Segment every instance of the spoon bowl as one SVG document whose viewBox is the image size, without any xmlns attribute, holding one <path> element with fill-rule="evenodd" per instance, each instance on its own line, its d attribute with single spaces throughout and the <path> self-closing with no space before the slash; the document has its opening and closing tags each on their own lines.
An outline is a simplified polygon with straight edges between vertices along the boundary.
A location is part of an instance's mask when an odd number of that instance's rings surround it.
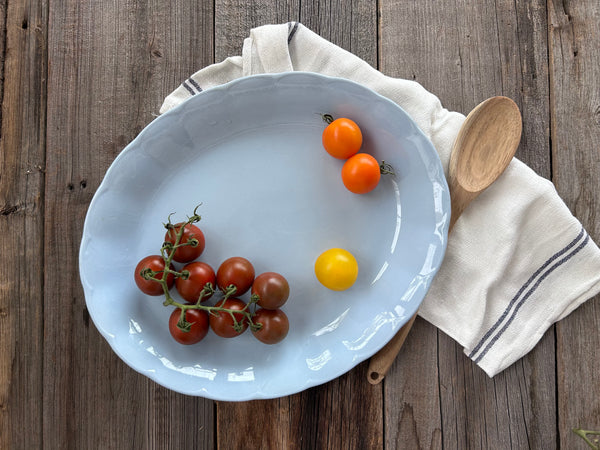
<svg viewBox="0 0 600 450">
<path fill-rule="evenodd" d="M 521 139 L 522 127 L 521 115 L 518 107 L 512 99 L 501 96 L 497 96 L 488 99 L 481 103 L 470 112 L 460 129 L 451 152 L 448 176 L 452 209 L 449 233 L 459 217 L 467 206 L 502 174 L 514 156 Z"/>
<path fill-rule="evenodd" d="M 468 116 L 456 139 L 450 161 L 450 177 L 455 176 L 459 184 L 466 190 L 472 192 L 482 191 L 489 186 L 508 165 L 513 157 L 521 137 L 521 116 L 518 108 L 514 101 L 506 97 L 493 97 L 479 104 Z"/>
<path fill-rule="evenodd" d="M 462 213 L 473 200 L 502 174 L 514 156 L 521 140 L 522 122 L 520 111 L 514 101 L 507 97 L 497 96 L 488 99 L 481 103 L 469 113 L 459 131 L 451 152 L 448 175 L 451 203 L 451 215 L 449 227 L 449 234 Z M 368 381 L 372 384 L 378 384 L 385 376 L 402 346 L 415 320 L 417 312 L 411 318 L 382 349 L 371 358 L 368 371 Z"/>
</svg>

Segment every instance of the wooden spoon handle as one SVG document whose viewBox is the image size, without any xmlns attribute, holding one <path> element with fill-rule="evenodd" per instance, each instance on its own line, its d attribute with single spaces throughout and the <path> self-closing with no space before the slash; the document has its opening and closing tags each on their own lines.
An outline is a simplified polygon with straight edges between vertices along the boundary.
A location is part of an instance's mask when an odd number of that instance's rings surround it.
<svg viewBox="0 0 600 450">
<path fill-rule="evenodd" d="M 373 385 L 380 383 L 387 373 L 393 363 L 409 332 L 417 316 L 416 312 L 409 320 L 394 336 L 380 351 L 371 357 L 368 372 L 368 381 Z"/>
<path fill-rule="evenodd" d="M 417 313 L 415 313 L 409 320 L 381 350 L 371 357 L 368 370 L 368 381 L 372 384 L 377 384 L 381 382 L 387 373 L 404 343 L 406 338 L 414 323 Z M 476 198 L 479 192 L 468 192 L 453 179 L 450 186 L 451 200 L 451 221 L 450 219 L 448 234 L 451 232 L 458 218 L 471 201 Z"/>
<path fill-rule="evenodd" d="M 451 211 L 451 215 L 448 232 L 449 235 L 460 216 L 467 207 L 481 192 L 471 192 L 466 190 L 455 180 L 451 180 L 450 185 Z"/>
</svg>

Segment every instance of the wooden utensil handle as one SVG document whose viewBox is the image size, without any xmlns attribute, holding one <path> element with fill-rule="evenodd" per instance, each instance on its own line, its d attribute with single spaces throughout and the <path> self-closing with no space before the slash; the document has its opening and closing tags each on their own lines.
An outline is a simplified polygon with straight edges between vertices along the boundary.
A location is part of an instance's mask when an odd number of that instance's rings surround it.
<svg viewBox="0 0 600 450">
<path fill-rule="evenodd" d="M 368 381 L 373 385 L 380 383 L 387 373 L 393 363 L 409 332 L 416 318 L 417 314 L 416 312 L 410 319 L 394 336 L 381 350 L 371 357 L 368 370 Z"/>
<path fill-rule="evenodd" d="M 368 372 L 368 381 L 372 384 L 376 384 L 380 383 L 393 363 L 403 344 L 415 320 L 417 312 L 412 317 L 381 350 L 371 357 Z M 448 233 L 449 235 L 458 218 L 466 207 L 479 193 L 467 192 L 458 183 L 454 183 L 450 186 L 451 200 L 451 220 L 450 220 Z"/>
</svg>

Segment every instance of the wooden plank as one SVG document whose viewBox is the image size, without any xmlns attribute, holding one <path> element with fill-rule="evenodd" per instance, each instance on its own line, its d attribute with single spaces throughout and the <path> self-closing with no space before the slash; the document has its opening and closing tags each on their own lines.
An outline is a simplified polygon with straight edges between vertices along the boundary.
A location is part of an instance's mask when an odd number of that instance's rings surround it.
<svg viewBox="0 0 600 450">
<path fill-rule="evenodd" d="M 550 175 L 548 127 L 548 92 L 545 27 L 545 8 L 543 2 L 476 1 L 409 2 L 401 3 L 383 0 L 380 4 L 381 29 L 380 70 L 386 74 L 416 80 L 439 97 L 445 107 L 467 114 L 478 102 L 494 95 L 505 95 L 515 99 L 521 108 L 524 122 L 523 139 L 517 155 L 545 177 Z M 403 410 L 423 408 L 422 404 L 433 405 L 413 426 L 404 425 L 403 412 L 396 413 L 386 407 L 386 419 L 395 413 L 395 420 L 386 420 L 386 436 L 395 439 L 387 443 L 404 442 L 409 448 L 421 445 L 439 446 L 438 427 L 442 430 L 444 448 L 482 447 L 497 448 L 537 446 L 544 448 L 556 447 L 554 387 L 553 333 L 549 332 L 530 354 L 500 375 L 491 380 L 466 357 L 454 341 L 441 332 L 435 340 L 435 328 L 416 330 L 414 340 L 419 339 L 418 345 L 409 340 L 385 381 L 385 405 L 391 405 L 391 399 L 404 392 L 422 392 L 421 396 L 403 406 Z M 437 368 L 429 356 L 414 357 L 410 351 L 423 355 L 437 355 Z M 422 385 L 432 388 L 423 392 Z M 424 326 L 418 320 L 415 328 Z M 439 389 L 434 388 L 439 380 Z"/>
<path fill-rule="evenodd" d="M 40 448 L 42 444 L 42 412 L 43 298 L 39 295 L 43 288 L 43 253 L 44 231 L 43 227 L 46 111 L 47 33 L 47 1 L 31 0 L 24 2 L 0 2 L 0 77 L 1 83 L 0 151 L 0 314 L 0 448 Z"/>
<path fill-rule="evenodd" d="M 381 388 L 371 386 L 366 382 L 367 364 L 363 363 L 351 371 L 328 383 L 291 396 L 276 399 L 237 403 L 217 402 L 217 425 L 218 447 L 224 449 L 242 448 L 289 449 L 372 449 L 383 447 L 383 400 Z M 226 424 L 236 424 L 235 432 Z"/>
<path fill-rule="evenodd" d="M 343 0 L 324 1 L 320 0 L 303 0 L 301 3 L 300 20 L 303 24 L 324 38 L 334 43 L 344 49 L 353 53 L 374 67 L 377 67 L 377 16 L 376 5 L 360 0 L 354 0 L 350 2 Z"/>
<path fill-rule="evenodd" d="M 446 437 L 442 435 L 440 411 L 440 389 L 448 390 L 453 387 L 441 385 L 438 379 L 437 333 L 435 327 L 418 317 L 405 342 L 397 359 L 392 366 L 383 382 L 384 387 L 385 443 L 386 448 L 416 448 L 441 449 Z M 462 414 L 461 410 L 455 410 L 453 416 Z M 453 430 L 443 430 L 448 433 Z"/>
<path fill-rule="evenodd" d="M 299 8 L 300 0 L 286 0 L 282 1 L 268 0 L 215 0 L 215 62 L 219 62 L 229 56 L 241 55 L 243 41 L 249 34 L 251 29 L 263 25 L 273 23 L 282 23 L 299 20 Z"/>
<path fill-rule="evenodd" d="M 212 450 L 216 447 L 215 436 L 215 424 L 214 401 L 182 395 L 152 383 L 148 387 L 148 444 L 146 448 L 159 450 L 168 449 L 193 449 Z"/>
<path fill-rule="evenodd" d="M 82 2 L 71 0 L 50 4 L 47 156 L 45 242 L 46 271 L 44 280 L 45 306 L 44 410 L 43 441 L 46 448 L 162 448 L 166 442 L 174 447 L 214 448 L 214 416 L 211 402 L 168 392 L 126 366 L 111 350 L 90 321 L 77 275 L 79 239 L 88 205 L 106 170 L 115 157 L 136 134 L 155 117 L 164 97 L 201 64 L 212 62 L 213 43 L 195 31 L 212 28 L 212 5 L 180 0 L 169 3 L 128 0 L 110 8 L 99 2 Z"/>
<path fill-rule="evenodd" d="M 600 4 L 595 0 L 565 2 L 557 1 L 548 2 L 549 20 L 550 72 L 551 91 L 553 179 L 559 193 L 576 217 L 580 219 L 594 241 L 600 243 L 600 193 L 597 180 L 600 173 L 600 161 L 598 150 L 600 146 L 600 104 L 598 79 L 600 79 L 600 46 Z M 598 349 L 600 345 L 600 296 L 596 296 L 557 324 L 558 421 L 561 448 L 588 448 L 581 439 L 571 432 L 571 428 L 600 429 L 600 376 L 598 369 Z"/>
<path fill-rule="evenodd" d="M 290 448 L 323 449 L 373 449 L 384 448 L 384 425 L 382 389 L 368 384 L 367 377 L 368 364 L 366 361 L 339 378 L 291 397 L 290 438 Z"/>
<path fill-rule="evenodd" d="M 326 384 L 289 397 L 267 401 L 240 403 L 217 403 L 218 447 L 226 449 L 235 448 L 380 448 L 383 444 L 383 424 L 381 387 L 370 387 L 366 380 L 366 364 L 361 365 L 343 376 Z M 376 62 L 376 34 L 368 31 L 376 29 L 376 17 L 375 4 L 371 2 L 354 2 L 351 6 L 344 2 L 306 1 L 279 2 L 274 0 L 256 0 L 245 2 L 227 0 L 216 2 L 215 24 L 216 60 L 220 60 L 227 56 L 240 54 L 242 41 L 253 27 L 269 23 L 279 23 L 298 20 L 319 34 L 346 49 L 355 52 L 372 63 Z M 232 433 L 228 426 L 220 425 L 234 423 L 244 431 Z M 259 426 L 257 417 L 267 426 Z"/>
</svg>

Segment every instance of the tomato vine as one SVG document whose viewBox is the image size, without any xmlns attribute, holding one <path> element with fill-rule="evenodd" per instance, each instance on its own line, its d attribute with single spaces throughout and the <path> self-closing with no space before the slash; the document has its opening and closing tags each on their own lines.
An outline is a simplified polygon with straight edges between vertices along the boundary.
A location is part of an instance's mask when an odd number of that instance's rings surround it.
<svg viewBox="0 0 600 450">
<path fill-rule="evenodd" d="M 189 332 L 193 323 L 186 321 L 186 311 L 194 309 L 202 310 L 214 316 L 221 312 L 231 315 L 235 332 L 240 332 L 244 330 L 244 321 L 254 331 L 261 329 L 262 324 L 252 322 L 256 309 L 257 298 L 251 298 L 242 310 L 225 308 L 221 306 L 210 306 L 200 304 L 204 299 L 213 295 L 216 291 L 210 282 L 205 285 L 195 303 L 183 303 L 176 300 L 170 295 L 170 287 L 168 282 L 169 276 L 180 277 L 186 279 L 189 275 L 185 270 L 181 272 L 173 269 L 172 262 L 177 249 L 187 246 L 196 246 L 198 241 L 194 238 L 182 242 L 182 238 L 188 225 L 193 225 L 201 220 L 201 216 L 197 212 L 199 204 L 194 210 L 192 215 L 183 223 L 175 225 L 171 224 L 171 215 L 167 218 L 167 222 L 164 226 L 167 230 L 176 232 L 174 242 L 165 241 L 159 250 L 165 266 L 163 271 L 153 271 L 149 269 L 145 269 L 140 272 L 141 277 L 146 280 L 150 280 L 160 283 L 165 299 L 163 303 L 164 307 L 173 306 L 181 310 L 177 326 L 182 332 Z M 238 290 L 235 285 L 228 285 L 221 293 L 223 302 L 236 294 Z M 244 316 L 241 321 L 236 318 L 240 315 Z"/>
</svg>

